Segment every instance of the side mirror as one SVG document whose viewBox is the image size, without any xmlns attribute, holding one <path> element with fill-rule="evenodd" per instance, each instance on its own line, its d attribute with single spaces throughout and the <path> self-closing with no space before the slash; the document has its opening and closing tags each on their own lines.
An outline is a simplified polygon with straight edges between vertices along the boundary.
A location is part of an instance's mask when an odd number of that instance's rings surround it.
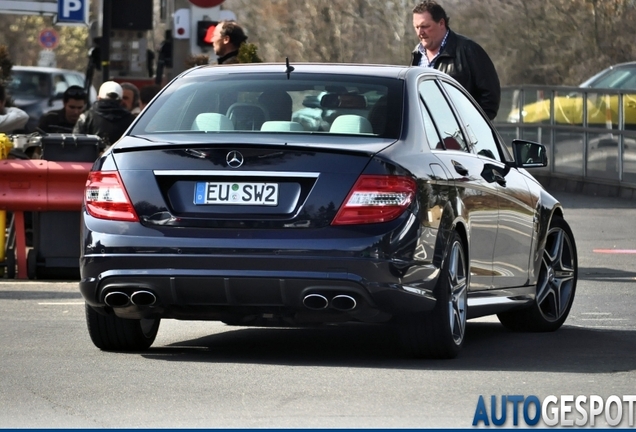
<svg viewBox="0 0 636 432">
<path fill-rule="evenodd" d="M 548 164 L 547 151 L 545 146 L 536 142 L 514 139 L 512 143 L 513 152 L 515 160 L 515 167 L 530 168 L 546 167 Z"/>
</svg>

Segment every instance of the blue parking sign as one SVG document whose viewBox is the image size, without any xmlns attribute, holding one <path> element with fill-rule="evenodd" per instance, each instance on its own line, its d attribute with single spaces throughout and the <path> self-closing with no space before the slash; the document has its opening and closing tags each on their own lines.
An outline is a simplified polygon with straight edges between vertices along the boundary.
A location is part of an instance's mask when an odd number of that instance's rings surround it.
<svg viewBox="0 0 636 432">
<path fill-rule="evenodd" d="M 58 5 L 57 24 L 78 25 L 84 25 L 88 23 L 88 16 L 89 0 L 58 0 Z"/>
</svg>

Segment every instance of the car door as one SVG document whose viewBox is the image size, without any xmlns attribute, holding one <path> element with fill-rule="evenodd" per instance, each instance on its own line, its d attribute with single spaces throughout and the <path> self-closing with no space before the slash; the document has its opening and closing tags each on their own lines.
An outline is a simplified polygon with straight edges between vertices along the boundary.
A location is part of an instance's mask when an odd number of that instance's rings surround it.
<svg viewBox="0 0 636 432">
<path fill-rule="evenodd" d="M 468 143 L 452 109 L 437 83 L 435 79 L 424 79 L 417 85 L 422 103 L 422 111 L 430 115 L 437 131 L 439 139 L 432 139 L 429 135 L 429 143 L 432 152 L 442 163 L 457 191 L 460 206 L 469 230 L 469 256 L 471 277 L 470 290 L 474 291 L 488 289 L 492 287 L 493 269 L 492 265 L 497 232 L 498 204 L 498 193 L 496 185 L 488 181 L 483 175 L 485 161 L 477 157 L 469 151 Z"/>
<path fill-rule="evenodd" d="M 443 82 L 442 86 L 448 95 L 457 111 L 468 140 L 471 151 L 483 164 L 482 178 L 497 191 L 499 205 L 498 226 L 493 259 L 493 288 L 521 286 L 527 283 L 530 255 L 534 237 L 533 233 L 535 209 L 532 197 L 524 177 L 516 168 L 512 168 L 504 162 L 511 159 L 494 129 L 478 109 L 459 87 L 449 82 Z"/>
</svg>

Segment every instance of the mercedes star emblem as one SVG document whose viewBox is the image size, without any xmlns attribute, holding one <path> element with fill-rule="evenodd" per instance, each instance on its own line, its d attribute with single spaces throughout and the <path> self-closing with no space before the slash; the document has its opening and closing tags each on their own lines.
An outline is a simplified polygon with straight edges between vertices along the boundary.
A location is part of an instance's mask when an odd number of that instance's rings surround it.
<svg viewBox="0 0 636 432">
<path fill-rule="evenodd" d="M 233 168 L 237 168 L 243 165 L 244 159 L 243 155 L 240 152 L 236 151 L 230 151 L 226 156 L 226 161 L 229 167 Z"/>
</svg>

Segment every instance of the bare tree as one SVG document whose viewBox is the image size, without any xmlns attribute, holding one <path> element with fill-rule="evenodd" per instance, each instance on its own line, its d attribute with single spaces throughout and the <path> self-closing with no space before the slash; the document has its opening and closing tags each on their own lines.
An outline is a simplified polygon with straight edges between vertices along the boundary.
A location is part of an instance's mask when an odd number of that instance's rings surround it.
<svg viewBox="0 0 636 432">
<path fill-rule="evenodd" d="M 636 20 L 636 2 L 632 0 L 483 0 L 475 1 L 439 0 L 451 17 L 451 28 L 478 41 L 492 57 L 503 84 L 528 84 L 575 85 L 612 64 L 636 59 L 636 46 L 633 42 L 633 24 Z M 225 0 L 223 7 L 234 11 L 249 37 L 249 41 L 257 45 L 259 55 L 264 61 L 283 62 L 287 56 L 292 61 L 381 63 L 386 64 L 409 64 L 411 51 L 418 41 L 412 26 L 412 8 L 417 1 L 395 0 L 315 0 L 304 2 L 293 0 Z M 51 18 L 36 16 L 0 15 L 0 45 L 7 45 L 12 63 L 25 65 L 36 64 L 40 47 L 36 39 L 42 28 L 52 26 Z M 57 27 L 62 39 L 56 51 L 58 66 L 81 70 L 86 66 L 87 29 L 80 27 Z M 163 26 L 156 26 L 150 44 L 156 48 L 163 37 Z"/>
</svg>

